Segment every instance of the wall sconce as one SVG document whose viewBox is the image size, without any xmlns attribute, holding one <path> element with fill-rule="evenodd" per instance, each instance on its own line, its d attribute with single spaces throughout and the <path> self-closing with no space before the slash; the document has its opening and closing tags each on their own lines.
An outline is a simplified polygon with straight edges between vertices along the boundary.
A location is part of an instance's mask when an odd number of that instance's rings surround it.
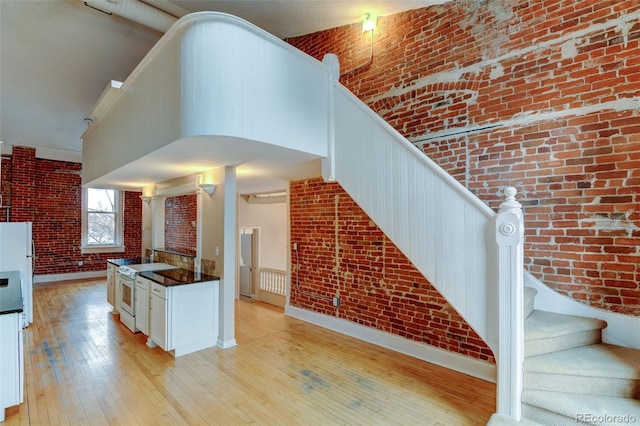
<svg viewBox="0 0 640 426">
<path fill-rule="evenodd" d="M 209 195 L 212 195 L 214 192 L 217 186 L 215 184 L 201 183 L 198 186 L 205 192 Z"/>
<path fill-rule="evenodd" d="M 355 68 L 349 71 L 345 72 L 340 75 L 340 78 L 346 77 L 351 75 L 364 69 L 370 66 L 373 61 L 374 51 L 373 47 L 374 43 L 374 31 L 376 27 L 377 23 L 377 16 L 369 13 L 364 15 L 362 19 L 362 32 L 365 33 L 370 31 L 370 52 L 369 59 L 366 63 Z"/>
<path fill-rule="evenodd" d="M 153 197 L 149 196 L 142 195 L 141 194 L 140 199 L 143 201 L 148 204 L 149 204 L 152 198 Z"/>
<path fill-rule="evenodd" d="M 376 28 L 377 20 L 377 16 L 371 14 L 367 14 L 363 17 L 362 26 L 362 32 L 372 31 Z"/>
</svg>

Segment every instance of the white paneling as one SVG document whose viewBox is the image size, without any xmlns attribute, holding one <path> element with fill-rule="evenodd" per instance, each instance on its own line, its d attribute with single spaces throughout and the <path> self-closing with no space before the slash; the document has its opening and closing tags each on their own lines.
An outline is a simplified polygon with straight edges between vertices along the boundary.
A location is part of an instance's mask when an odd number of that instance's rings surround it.
<svg viewBox="0 0 640 426">
<path fill-rule="evenodd" d="M 480 335 L 487 339 L 487 297 L 490 281 L 487 265 L 495 262 L 495 250 L 487 250 L 486 233 L 490 223 L 494 222 L 496 214 L 347 91 L 338 85 L 335 95 L 335 120 L 336 179 L 373 220 Z"/>
<path fill-rule="evenodd" d="M 452 286 L 454 290 L 455 294 L 454 298 L 456 306 L 463 311 L 468 312 L 468 308 L 466 303 L 465 292 L 468 291 L 467 284 L 464 275 L 464 266 L 468 260 L 466 257 L 465 246 L 466 241 L 465 230 L 464 204 L 460 197 L 453 197 L 451 201 L 452 207 L 452 213 L 449 218 L 450 222 L 449 234 L 452 245 L 452 250 L 450 254 L 455 260 L 454 262 L 448 261 L 451 269 Z"/>
<path fill-rule="evenodd" d="M 308 57 L 296 54 L 291 47 L 267 34 L 247 25 L 239 25 L 237 20 L 216 22 L 203 22 L 187 28 L 181 42 L 182 92 L 186 97 L 182 112 L 182 136 L 211 135 L 227 135 L 266 142 L 325 156 L 327 147 L 328 97 L 328 71 L 325 65 Z"/>
<path fill-rule="evenodd" d="M 209 11 L 184 17 L 169 30 L 126 80 L 116 99 L 83 135 L 83 183 L 90 182 L 179 140 L 205 136 L 213 144 L 222 136 L 262 142 L 322 157 L 327 156 L 329 108 L 329 70 L 327 66 L 247 22 L 232 16 Z M 243 162 L 253 159 L 251 152 L 247 152 Z"/>
</svg>

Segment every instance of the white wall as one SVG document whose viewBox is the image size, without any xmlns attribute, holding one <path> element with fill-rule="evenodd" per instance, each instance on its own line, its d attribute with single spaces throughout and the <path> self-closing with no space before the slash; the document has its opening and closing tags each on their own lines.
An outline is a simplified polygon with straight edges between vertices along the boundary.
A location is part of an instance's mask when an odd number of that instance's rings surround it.
<svg viewBox="0 0 640 426">
<path fill-rule="evenodd" d="M 259 239 L 259 251 L 260 267 L 275 269 L 287 271 L 287 210 L 286 203 L 268 204 L 248 204 L 244 197 L 238 196 L 238 227 L 255 227 L 260 228 Z"/>
</svg>

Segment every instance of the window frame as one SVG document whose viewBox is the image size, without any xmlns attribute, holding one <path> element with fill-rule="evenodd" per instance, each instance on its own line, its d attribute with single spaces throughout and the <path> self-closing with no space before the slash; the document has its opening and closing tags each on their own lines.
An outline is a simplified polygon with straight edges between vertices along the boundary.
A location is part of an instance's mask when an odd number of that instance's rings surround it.
<svg viewBox="0 0 640 426">
<path fill-rule="evenodd" d="M 88 206 L 88 195 L 89 189 L 107 189 L 105 188 L 92 188 L 84 187 L 82 190 L 82 217 L 81 254 L 94 253 L 125 252 L 124 239 L 124 191 L 112 189 L 115 193 L 114 201 L 115 203 L 115 244 L 88 244 L 87 240 L 88 234 L 88 219 L 89 215 Z"/>
</svg>

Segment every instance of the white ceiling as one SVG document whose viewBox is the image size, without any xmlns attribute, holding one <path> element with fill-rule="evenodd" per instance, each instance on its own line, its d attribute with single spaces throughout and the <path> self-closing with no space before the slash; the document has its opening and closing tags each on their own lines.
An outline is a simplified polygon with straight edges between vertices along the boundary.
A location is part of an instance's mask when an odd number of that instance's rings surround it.
<svg viewBox="0 0 640 426">
<path fill-rule="evenodd" d="M 34 146 L 39 158 L 81 162 L 81 136 L 87 126 L 85 120 L 110 80 L 123 81 L 161 36 L 159 32 L 115 15 L 108 15 L 88 7 L 80 0 L 0 0 L 0 140 L 5 142 L 3 152 L 7 154 L 11 145 Z M 307 34 L 321 30 L 358 22 L 365 13 L 372 13 L 382 16 L 445 2 L 445 0 L 234 0 L 148 0 L 147 3 L 178 16 L 192 12 L 210 10 L 225 12 L 241 17 L 282 38 Z M 159 162 L 169 160 L 159 155 L 154 160 Z"/>
</svg>

